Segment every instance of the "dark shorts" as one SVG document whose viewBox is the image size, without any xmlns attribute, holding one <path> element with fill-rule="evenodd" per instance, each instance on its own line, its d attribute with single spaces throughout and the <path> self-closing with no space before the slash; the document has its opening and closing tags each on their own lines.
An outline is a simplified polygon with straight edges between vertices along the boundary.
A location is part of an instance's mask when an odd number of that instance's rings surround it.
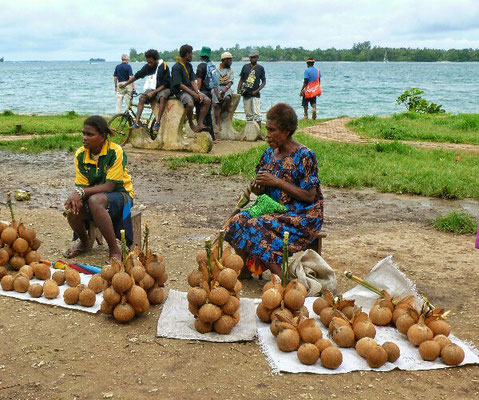
<svg viewBox="0 0 479 400">
<path fill-rule="evenodd" d="M 161 98 L 163 98 L 167 100 L 170 95 L 171 92 L 169 88 L 167 88 L 155 94 L 155 96 L 151 99 L 149 99 L 144 95 L 152 91 L 151 89 L 144 91 L 146 92 L 140 96 L 145 99 L 145 104 L 151 104 L 151 102 L 156 101 L 160 101 Z"/>
<path fill-rule="evenodd" d="M 108 199 L 107 210 L 113 222 L 122 217 L 124 205 L 131 199 L 126 192 L 107 192 L 109 193 L 104 193 Z M 93 220 L 88 204 L 88 200 L 83 200 L 83 206 L 88 216 L 88 220 Z"/>
<path fill-rule="evenodd" d="M 316 105 L 316 100 L 317 96 L 311 98 L 307 98 L 303 96 L 302 105 L 304 107 L 308 105 L 308 104 L 315 105 Z"/>
<path fill-rule="evenodd" d="M 181 91 L 177 94 L 177 98 L 181 101 L 183 105 L 188 105 L 186 104 L 193 102 L 194 104 L 194 100 L 193 98 L 189 93 L 182 91 Z"/>
</svg>

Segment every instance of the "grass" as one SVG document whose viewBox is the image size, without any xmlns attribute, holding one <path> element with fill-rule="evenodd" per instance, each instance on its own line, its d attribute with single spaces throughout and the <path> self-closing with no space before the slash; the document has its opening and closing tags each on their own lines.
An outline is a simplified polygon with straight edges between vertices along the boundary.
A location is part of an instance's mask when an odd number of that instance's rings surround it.
<svg viewBox="0 0 479 400">
<path fill-rule="evenodd" d="M 314 120 L 310 119 L 306 120 L 302 119 L 298 119 L 298 131 L 327 121 L 332 119 L 334 118 L 326 118 L 324 119 L 318 119 Z M 240 131 L 241 130 L 245 127 L 246 121 L 237 119 L 233 119 L 233 126 L 236 130 Z M 266 127 L 264 122 L 263 121 L 261 128 L 262 136 L 265 137 L 266 135 Z"/>
<path fill-rule="evenodd" d="M 0 134 L 5 135 L 39 134 L 39 135 L 65 133 L 79 133 L 81 130 L 83 122 L 87 116 L 78 114 L 73 111 L 68 112 L 63 115 L 21 115 L 15 114 L 7 110 L 0 114 Z M 16 125 L 22 125 L 21 132 L 17 132 Z"/>
<path fill-rule="evenodd" d="M 348 127 L 353 130 L 364 136 L 376 138 L 395 140 L 420 141 L 476 144 L 479 145 L 479 114 L 437 115 L 431 115 L 412 113 L 402 113 L 386 118 L 381 118 L 374 116 L 365 116 L 354 120 L 349 123 Z"/>
<path fill-rule="evenodd" d="M 479 186 L 476 181 L 479 174 L 479 163 L 476 156 L 463 153 L 459 162 L 456 161 L 457 153 L 443 150 L 422 150 L 399 142 L 367 144 L 355 144 L 328 142 L 314 139 L 307 135 L 298 133 L 294 138 L 307 146 L 315 152 L 318 160 L 320 178 L 324 185 L 333 187 L 354 188 L 373 188 L 381 192 L 404 193 L 449 199 L 464 198 L 472 198 L 479 199 Z M 169 161 L 172 166 L 176 168 L 189 162 L 204 163 L 220 163 L 219 172 L 223 175 L 241 175 L 250 179 L 254 177 L 256 164 L 267 145 L 263 145 L 241 153 L 218 157 L 204 155 L 185 157 Z"/>
<path fill-rule="evenodd" d="M 457 234 L 475 234 L 477 229 L 477 222 L 472 216 L 467 213 L 454 211 L 446 215 L 440 216 L 433 221 L 432 224 L 435 228 L 441 231 L 450 232 Z"/>
</svg>

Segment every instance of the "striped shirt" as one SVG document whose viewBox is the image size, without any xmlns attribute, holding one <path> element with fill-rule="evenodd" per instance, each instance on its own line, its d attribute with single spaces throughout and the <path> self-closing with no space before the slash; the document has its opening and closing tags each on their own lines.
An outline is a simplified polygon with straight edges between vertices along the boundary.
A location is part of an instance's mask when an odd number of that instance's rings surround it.
<svg viewBox="0 0 479 400">
<path fill-rule="evenodd" d="M 133 200 L 134 194 L 131 178 L 128 173 L 127 164 L 127 157 L 121 146 L 110 141 L 106 140 L 98 156 L 98 161 L 95 161 L 90 154 L 90 150 L 83 147 L 79 148 L 75 154 L 75 185 L 85 187 L 97 186 L 106 182 L 116 182 L 113 192 L 126 192 Z"/>
</svg>

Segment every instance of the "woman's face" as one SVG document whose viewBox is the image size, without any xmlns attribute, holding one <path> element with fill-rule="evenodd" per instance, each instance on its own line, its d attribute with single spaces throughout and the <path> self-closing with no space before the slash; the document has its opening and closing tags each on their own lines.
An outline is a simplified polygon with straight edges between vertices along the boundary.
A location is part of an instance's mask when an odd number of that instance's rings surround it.
<svg viewBox="0 0 479 400">
<path fill-rule="evenodd" d="M 275 149 L 280 147 L 290 140 L 289 131 L 284 131 L 280 130 L 276 121 L 271 120 L 267 120 L 266 124 L 266 128 L 267 132 L 266 140 L 271 148 Z"/>
<path fill-rule="evenodd" d="M 100 152 L 104 143 L 106 139 L 105 136 L 100 133 L 93 127 L 89 125 L 83 125 L 82 135 L 83 145 L 85 148 L 90 150 L 94 155 Z"/>
</svg>

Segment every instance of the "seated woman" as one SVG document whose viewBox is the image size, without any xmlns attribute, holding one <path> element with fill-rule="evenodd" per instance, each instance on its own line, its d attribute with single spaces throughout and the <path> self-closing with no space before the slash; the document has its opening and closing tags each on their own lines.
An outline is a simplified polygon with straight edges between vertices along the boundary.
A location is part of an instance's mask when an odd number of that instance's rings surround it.
<svg viewBox="0 0 479 400">
<path fill-rule="evenodd" d="M 121 225 L 127 220 L 134 196 L 133 186 L 127 168 L 127 158 L 122 147 L 108 140 L 108 136 L 112 134 L 104 118 L 94 114 L 85 120 L 83 126 L 83 146 L 76 151 L 74 162 L 75 166 L 75 182 L 76 188 L 70 195 L 65 203 L 65 208 L 68 212 L 68 221 L 75 234 L 80 240 L 64 253 L 64 257 L 72 258 L 90 250 L 93 243 L 90 243 L 86 227 L 87 222 L 93 220 L 108 244 L 110 261 L 113 257 L 121 260 L 121 251 L 116 241 Z"/>
<path fill-rule="evenodd" d="M 281 276 L 282 248 L 284 232 L 289 231 L 289 252 L 294 253 L 306 249 L 314 238 L 315 233 L 321 229 L 323 217 L 323 200 L 318 177 L 318 167 L 315 155 L 310 149 L 293 140 L 293 135 L 297 127 L 297 116 L 291 106 L 279 102 L 268 111 L 266 125 L 269 148 L 265 150 L 256 168 L 257 175 L 252 185 L 252 190 L 256 195 L 265 194 L 286 207 L 286 213 L 265 214 L 257 218 L 251 218 L 247 212 L 242 212 L 231 217 L 226 226 L 225 238 L 243 259 L 253 259 L 255 263 L 261 263 L 273 273 Z"/>
</svg>

